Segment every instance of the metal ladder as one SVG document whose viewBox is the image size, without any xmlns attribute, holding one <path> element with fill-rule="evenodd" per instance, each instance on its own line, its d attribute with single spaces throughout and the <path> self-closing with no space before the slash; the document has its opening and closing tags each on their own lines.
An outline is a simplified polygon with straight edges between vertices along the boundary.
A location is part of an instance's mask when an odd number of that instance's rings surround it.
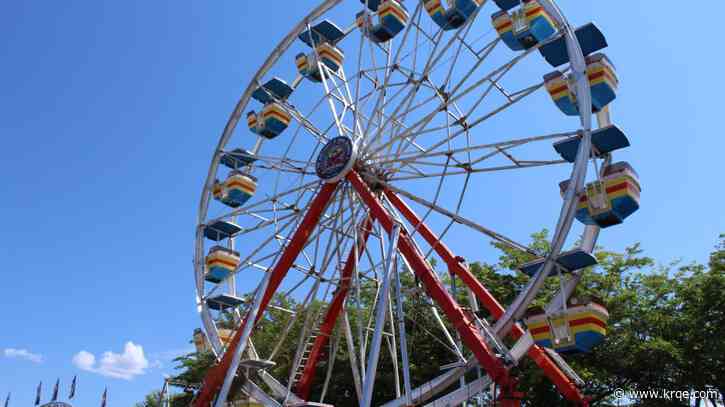
<svg viewBox="0 0 725 407">
<path fill-rule="evenodd" d="M 308 337 L 299 360 L 292 380 L 292 384 L 296 385 L 301 378 L 307 362 L 309 358 L 311 351 L 316 339 L 320 335 L 319 329 L 316 327 L 311 330 L 311 335 Z"/>
</svg>

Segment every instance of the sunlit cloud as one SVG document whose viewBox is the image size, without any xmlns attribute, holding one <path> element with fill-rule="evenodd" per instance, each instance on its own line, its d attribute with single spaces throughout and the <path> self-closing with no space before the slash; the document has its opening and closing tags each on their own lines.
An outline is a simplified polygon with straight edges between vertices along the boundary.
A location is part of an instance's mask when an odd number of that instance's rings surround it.
<svg viewBox="0 0 725 407">
<path fill-rule="evenodd" d="M 98 362 L 95 355 L 87 351 L 83 350 L 74 355 L 72 361 L 74 365 L 80 369 L 102 375 L 108 377 L 127 380 L 131 380 L 137 376 L 145 374 L 150 365 L 144 354 L 143 347 L 130 341 L 125 344 L 123 352 L 119 354 L 109 351 L 104 352 Z"/>
</svg>

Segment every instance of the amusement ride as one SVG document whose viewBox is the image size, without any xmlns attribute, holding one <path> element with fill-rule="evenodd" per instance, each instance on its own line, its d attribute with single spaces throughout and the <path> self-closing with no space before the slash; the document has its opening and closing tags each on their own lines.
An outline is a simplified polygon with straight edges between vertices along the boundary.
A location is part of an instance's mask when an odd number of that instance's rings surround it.
<svg viewBox="0 0 725 407">
<path fill-rule="evenodd" d="M 262 64 L 239 99 L 214 150 L 199 206 L 194 258 L 196 300 L 202 324 L 194 340 L 214 353 L 217 362 L 194 388 L 194 407 L 225 407 L 234 381 L 241 381 L 241 391 L 264 406 L 323 406 L 325 390 L 337 379 L 333 362 L 318 366 L 345 347 L 352 368 L 354 405 L 370 407 L 382 351 L 392 356 L 398 397 L 374 404 L 387 407 L 421 405 L 460 405 L 480 393 L 501 406 L 521 406 L 514 366 L 529 357 L 568 401 L 587 407 L 583 381 L 564 359 L 571 354 L 589 351 L 605 337 L 608 312 L 597 298 L 581 298 L 575 293 L 584 269 L 598 264 L 592 252 L 601 229 L 620 224 L 639 207 L 640 185 L 631 165 L 613 160 L 613 153 L 630 145 L 627 136 L 610 118 L 610 104 L 616 97 L 618 81 L 614 65 L 604 53 L 607 40 L 595 23 L 572 27 L 554 0 L 325 0 L 293 27 Z M 458 360 L 421 385 L 411 383 L 403 298 L 422 294 L 440 323 L 440 336 Z M 511 303 L 502 303 L 471 272 L 463 254 L 485 253 L 491 243 L 527 254 L 532 260 L 518 269 L 530 277 Z M 266 353 L 258 352 L 258 323 L 273 309 L 289 315 L 276 344 L 265 344 Z M 534 230 L 553 225 L 551 248 L 545 253 L 522 243 L 512 218 Z M 293 324 L 302 324 L 290 370 L 282 376 L 270 373 Z M 532 307 L 548 279 L 558 279 L 560 288 L 545 307 Z M 376 290 L 372 312 L 361 316 L 361 286 Z M 301 307 L 287 310 L 279 298 L 293 298 Z M 325 305 L 316 312 L 299 312 L 314 301 Z M 322 396 L 312 399 L 314 381 L 323 386 Z M 403 288 L 402 278 L 415 283 Z M 466 373 L 478 370 L 476 379 Z"/>
</svg>

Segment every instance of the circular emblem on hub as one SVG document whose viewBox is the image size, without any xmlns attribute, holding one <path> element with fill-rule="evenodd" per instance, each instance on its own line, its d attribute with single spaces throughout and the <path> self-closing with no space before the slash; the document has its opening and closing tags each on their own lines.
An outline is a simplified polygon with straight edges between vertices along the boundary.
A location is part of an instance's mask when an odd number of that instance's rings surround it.
<svg viewBox="0 0 725 407">
<path fill-rule="evenodd" d="M 319 154 L 316 163 L 316 173 L 324 182 L 336 182 L 342 179 L 352 167 L 354 163 L 356 150 L 352 141 L 348 137 L 340 136 L 330 140 L 323 148 Z"/>
</svg>

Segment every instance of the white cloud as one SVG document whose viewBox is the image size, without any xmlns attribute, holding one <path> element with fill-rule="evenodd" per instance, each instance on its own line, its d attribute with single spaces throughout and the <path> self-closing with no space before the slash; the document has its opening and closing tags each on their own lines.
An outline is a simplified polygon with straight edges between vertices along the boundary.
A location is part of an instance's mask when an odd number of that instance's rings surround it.
<svg viewBox="0 0 725 407">
<path fill-rule="evenodd" d="M 130 380 L 137 376 L 145 374 L 150 365 L 144 354 L 143 347 L 130 341 L 125 344 L 123 353 L 119 354 L 108 351 L 103 353 L 98 363 L 94 354 L 83 350 L 74 355 L 72 361 L 74 365 L 80 369 L 96 373 L 108 377 L 120 379 Z"/>
<path fill-rule="evenodd" d="M 3 352 L 4 356 L 10 358 L 15 358 L 24 359 L 37 364 L 42 363 L 43 359 L 42 355 L 33 353 L 25 349 L 6 348 Z"/>
<path fill-rule="evenodd" d="M 87 351 L 81 351 L 75 355 L 72 360 L 73 364 L 77 367 L 83 370 L 92 370 L 95 363 L 95 356 Z"/>
</svg>

